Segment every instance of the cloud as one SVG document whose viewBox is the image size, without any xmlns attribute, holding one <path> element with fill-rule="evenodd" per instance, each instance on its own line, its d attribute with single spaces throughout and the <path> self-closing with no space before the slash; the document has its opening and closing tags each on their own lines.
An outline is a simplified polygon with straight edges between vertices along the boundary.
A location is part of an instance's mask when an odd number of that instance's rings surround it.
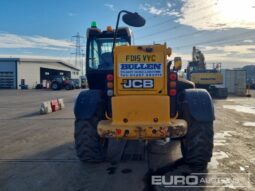
<svg viewBox="0 0 255 191">
<path fill-rule="evenodd" d="M 226 55 L 232 53 L 230 54 L 235 54 L 240 56 L 241 55 L 245 56 L 247 54 L 254 53 L 255 47 L 255 45 L 248 44 L 244 45 L 243 44 L 241 45 L 230 45 L 214 46 L 200 46 L 203 52 L 208 53 L 208 51 L 212 51 L 211 52 L 214 53 L 213 51 L 221 51 L 221 53 Z M 254 57 L 255 59 L 255 54 Z"/>
<path fill-rule="evenodd" d="M 32 54 L 34 52 L 28 51 L 23 51 L 24 54 Z"/>
<path fill-rule="evenodd" d="M 255 29 L 255 13 L 254 15 L 255 0 L 236 0 L 232 1 L 228 0 L 210 0 L 201 2 L 197 0 L 184 0 L 180 1 L 172 0 L 172 1 L 159 4 L 157 3 L 152 4 L 146 3 L 140 5 L 140 9 L 154 15 L 173 16 L 177 17 L 176 22 L 185 25 L 191 26 L 199 30 L 212 30 L 223 29 L 236 28 Z"/>
<path fill-rule="evenodd" d="M 140 9 L 145 11 L 151 14 L 159 16 L 160 15 L 167 16 L 165 15 L 172 16 L 176 16 L 176 17 L 180 16 L 179 12 L 176 11 L 173 7 L 173 5 L 168 2 L 167 2 L 165 6 L 161 7 L 163 6 L 156 6 L 146 3 L 142 5 L 140 5 Z"/>
<path fill-rule="evenodd" d="M 103 5 L 113 11 L 115 11 L 115 8 L 113 4 L 109 4 L 107 3 Z"/>
<path fill-rule="evenodd" d="M 248 39 L 243 41 L 245 43 L 253 43 L 255 41 Z"/>
<path fill-rule="evenodd" d="M 171 8 L 172 6 L 173 5 L 169 2 L 167 2 L 167 7 Z"/>
<path fill-rule="evenodd" d="M 199 30 L 211 30 L 227 28 L 238 28 L 255 29 L 255 17 L 254 10 L 251 5 L 255 5 L 255 0 L 237 0 L 233 1 L 225 0 L 219 0 L 203 1 L 203 2 L 196 0 L 186 0 L 180 10 L 181 17 L 179 17 L 178 22 L 182 24 L 191 26 Z"/>
<path fill-rule="evenodd" d="M 70 12 L 69 11 L 68 16 L 73 17 L 77 15 L 77 13 Z"/>
<path fill-rule="evenodd" d="M 29 36 L 21 35 L 6 33 L 0 33 L 0 48 L 10 49 L 13 48 L 35 48 L 39 49 L 58 50 L 67 50 L 67 49 L 72 47 L 73 45 L 73 43 L 69 41 L 61 39 L 54 39 L 46 37 L 40 36 Z"/>
<path fill-rule="evenodd" d="M 253 54 L 255 53 L 255 47 L 253 48 L 249 48 L 248 50 L 254 53 Z M 254 54 L 253 56 L 255 57 Z"/>
<path fill-rule="evenodd" d="M 205 57 L 208 69 L 209 67 L 210 69 L 212 65 L 210 64 L 215 63 L 222 63 L 222 68 L 237 68 L 242 67 L 246 65 L 255 65 L 254 59 L 254 55 L 248 54 L 244 57 L 242 57 L 235 55 L 230 56 L 226 54 L 222 54 L 214 53 L 209 54 L 205 53 Z M 177 52 L 179 51 L 175 52 L 174 53 L 171 57 L 172 60 L 175 56 L 179 56 L 182 58 L 183 62 L 183 67 L 181 68 L 185 69 L 187 66 L 188 61 L 191 61 L 191 54 L 192 53 L 188 54 L 181 52 Z"/>
<path fill-rule="evenodd" d="M 149 12 L 150 13 L 154 15 L 160 15 L 165 11 L 162 9 L 158 9 L 155 7 L 147 4 L 147 5 L 141 7 L 142 9 Z"/>
</svg>

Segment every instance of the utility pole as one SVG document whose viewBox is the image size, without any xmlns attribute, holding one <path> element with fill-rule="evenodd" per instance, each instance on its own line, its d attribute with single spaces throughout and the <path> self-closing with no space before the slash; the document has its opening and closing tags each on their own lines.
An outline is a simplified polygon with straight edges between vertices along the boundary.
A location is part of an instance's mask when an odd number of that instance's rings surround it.
<svg viewBox="0 0 255 191">
<path fill-rule="evenodd" d="M 70 54 L 74 54 L 75 56 L 75 67 L 80 69 L 81 70 L 81 74 L 84 75 L 83 66 L 83 56 L 84 56 L 82 48 L 81 42 L 84 37 L 82 37 L 78 32 L 76 35 L 72 36 L 72 40 L 75 44 L 75 52 Z"/>
<path fill-rule="evenodd" d="M 81 75 L 84 76 L 85 75 L 86 67 L 85 60 L 85 56 L 84 49 L 82 49 L 81 52 L 81 58 L 80 62 L 82 63 L 80 63 L 81 69 Z"/>
</svg>

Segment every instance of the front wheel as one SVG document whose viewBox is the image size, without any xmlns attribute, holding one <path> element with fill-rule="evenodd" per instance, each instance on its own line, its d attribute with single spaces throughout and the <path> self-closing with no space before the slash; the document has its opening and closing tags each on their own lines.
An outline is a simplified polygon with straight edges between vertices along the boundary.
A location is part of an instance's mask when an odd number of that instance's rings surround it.
<svg viewBox="0 0 255 191">
<path fill-rule="evenodd" d="M 213 129 L 213 122 L 201 122 L 194 120 L 196 119 L 191 119 L 186 136 L 181 140 L 181 149 L 184 161 L 188 164 L 199 166 L 207 167 L 208 162 L 210 162 L 212 156 L 213 150 L 213 138 L 214 134 Z"/>
</svg>

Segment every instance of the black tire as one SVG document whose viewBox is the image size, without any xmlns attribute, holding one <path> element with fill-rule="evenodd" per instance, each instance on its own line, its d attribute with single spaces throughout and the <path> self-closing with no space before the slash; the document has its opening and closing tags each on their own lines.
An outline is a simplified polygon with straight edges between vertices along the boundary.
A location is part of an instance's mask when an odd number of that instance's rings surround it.
<svg viewBox="0 0 255 191">
<path fill-rule="evenodd" d="M 197 121 L 190 116 L 191 115 L 187 116 L 188 112 L 186 112 L 186 117 L 185 117 L 189 124 L 187 134 L 181 140 L 181 149 L 183 157 L 185 163 L 196 166 L 200 166 L 206 168 L 208 163 L 211 159 L 213 151 L 213 138 L 214 134 L 213 127 L 213 121 L 211 122 L 201 122 Z"/>
<path fill-rule="evenodd" d="M 220 99 L 226 99 L 228 96 L 228 89 L 226 88 L 219 88 L 212 86 L 208 91 L 213 98 Z"/>
<path fill-rule="evenodd" d="M 75 147 L 77 155 L 81 161 L 86 162 L 102 162 L 105 160 L 106 156 L 107 143 L 106 141 L 101 139 L 98 134 L 97 131 L 97 125 L 99 121 L 99 120 L 103 118 L 103 111 L 102 107 L 98 107 L 97 112 L 88 120 L 80 120 L 76 119 L 75 122 L 75 131 L 74 135 L 75 141 Z"/>
<path fill-rule="evenodd" d="M 217 94 L 217 98 L 224 99 L 226 99 L 228 96 L 228 89 L 226 88 L 218 88 Z"/>
<path fill-rule="evenodd" d="M 35 88 L 36 89 L 42 89 L 43 88 L 42 84 L 37 84 Z"/>
<path fill-rule="evenodd" d="M 53 82 L 51 85 L 51 88 L 54 90 L 59 90 L 60 88 L 59 84 L 57 82 Z"/>
<path fill-rule="evenodd" d="M 66 85 L 65 86 L 65 90 L 71 90 L 72 88 L 73 87 L 69 84 L 68 84 Z"/>
</svg>

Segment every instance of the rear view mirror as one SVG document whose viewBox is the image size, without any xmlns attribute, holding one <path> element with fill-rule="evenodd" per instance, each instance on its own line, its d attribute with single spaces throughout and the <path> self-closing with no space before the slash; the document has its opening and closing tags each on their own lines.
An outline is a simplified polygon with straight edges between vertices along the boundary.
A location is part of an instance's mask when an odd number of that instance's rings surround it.
<svg viewBox="0 0 255 191">
<path fill-rule="evenodd" d="M 174 60 L 174 70 L 178 70 L 176 71 L 181 70 L 182 66 L 182 62 L 181 57 L 175 57 Z"/>
<path fill-rule="evenodd" d="M 113 53 L 115 46 L 117 34 L 119 24 L 119 20 L 122 13 L 125 13 L 122 18 L 123 22 L 130 26 L 136 27 L 140 27 L 144 26 L 146 21 L 145 20 L 142 16 L 135 12 L 133 13 L 129 11 L 125 10 L 121 10 L 118 14 L 116 25 L 114 33 L 114 37 L 113 41 L 112 52 Z"/>
<path fill-rule="evenodd" d="M 135 12 L 136 13 L 126 12 L 123 16 L 122 18 L 123 22 L 130 26 L 136 27 L 140 27 L 144 26 L 146 21 L 145 20 L 142 16 Z"/>
</svg>

